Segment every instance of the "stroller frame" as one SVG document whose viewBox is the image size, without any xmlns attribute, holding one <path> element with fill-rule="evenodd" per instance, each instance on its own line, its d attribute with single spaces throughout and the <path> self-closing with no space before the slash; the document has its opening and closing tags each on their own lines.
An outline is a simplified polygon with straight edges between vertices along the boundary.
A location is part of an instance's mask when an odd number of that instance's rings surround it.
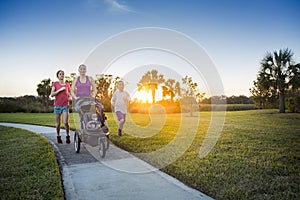
<svg viewBox="0 0 300 200">
<path fill-rule="evenodd" d="M 97 99 L 90 97 L 79 98 L 75 103 L 75 111 L 79 113 L 80 121 L 80 129 L 76 129 L 74 136 L 74 148 L 76 153 L 80 153 L 80 147 L 82 142 L 89 145 L 94 146 L 99 146 L 99 150 L 100 158 L 104 158 L 109 147 L 109 138 L 108 140 L 109 131 L 108 126 L 106 121 L 107 119 L 104 112 L 104 107 Z M 89 117 L 92 113 L 96 113 L 98 117 L 99 125 L 95 128 L 90 128 L 86 126 L 87 122 L 89 121 Z"/>
</svg>

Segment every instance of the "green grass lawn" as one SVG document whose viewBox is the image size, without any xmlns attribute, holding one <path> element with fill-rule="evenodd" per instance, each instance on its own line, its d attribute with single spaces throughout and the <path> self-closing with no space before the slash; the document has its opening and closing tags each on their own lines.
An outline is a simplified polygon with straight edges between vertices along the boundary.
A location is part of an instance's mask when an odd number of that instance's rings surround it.
<svg viewBox="0 0 300 200">
<path fill-rule="evenodd" d="M 0 126 L 0 170 L 1 172 L 0 199 L 64 199 L 64 197 L 60 174 L 57 162 L 53 148 L 46 139 L 39 135 L 24 130 Z"/>
<path fill-rule="evenodd" d="M 189 121 L 182 126 L 187 135 L 196 130 L 195 137 L 183 155 L 162 170 L 191 186 L 217 199 L 300 199 L 300 186 L 300 115 L 291 113 L 279 114 L 277 110 L 250 110 L 244 111 L 227 112 L 223 131 L 216 145 L 207 157 L 203 158 L 198 157 L 199 150 L 211 121 L 211 112 L 196 113 L 201 117 L 197 127 L 194 122 L 198 117 L 191 117 L 187 114 L 154 115 L 150 116 L 143 114 L 132 114 L 128 115 L 123 137 L 116 137 L 117 126 L 112 113 L 107 113 L 109 125 L 111 130 L 111 140 L 117 145 L 133 153 L 145 160 L 157 166 L 167 158 L 156 156 L 150 156 L 146 153 L 158 150 L 171 143 L 178 135 L 178 131 L 182 121 Z M 55 126 L 54 114 L 0 114 L 0 121 L 8 121 L 12 122 L 38 124 Z M 70 125 L 74 130 L 73 114 L 70 114 Z M 180 135 L 181 139 L 185 139 L 185 135 Z"/>
</svg>

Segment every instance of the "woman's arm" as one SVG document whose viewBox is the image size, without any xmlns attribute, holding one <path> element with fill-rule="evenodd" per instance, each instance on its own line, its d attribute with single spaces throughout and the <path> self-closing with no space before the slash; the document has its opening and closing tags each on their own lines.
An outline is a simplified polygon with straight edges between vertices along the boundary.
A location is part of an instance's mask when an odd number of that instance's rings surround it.
<svg viewBox="0 0 300 200">
<path fill-rule="evenodd" d="M 88 77 L 90 78 L 91 86 L 91 95 L 94 99 L 96 95 L 96 85 L 94 79 L 92 77 Z"/>
<path fill-rule="evenodd" d="M 51 97 L 55 96 L 60 92 L 66 89 L 65 88 L 65 87 L 60 88 L 59 90 L 55 91 L 55 87 L 53 85 L 51 91 L 50 95 Z"/>
<path fill-rule="evenodd" d="M 71 91 L 71 87 L 69 83 L 66 83 L 66 92 L 69 100 L 72 100 Z"/>
<path fill-rule="evenodd" d="M 56 95 L 55 92 L 55 87 L 53 85 L 51 91 L 50 96 L 52 97 Z"/>
<path fill-rule="evenodd" d="M 71 92 L 70 90 L 72 98 L 76 100 L 77 98 L 76 94 L 75 96 L 76 85 L 75 87 L 76 83 L 77 77 L 73 79 L 72 83 Z"/>
</svg>

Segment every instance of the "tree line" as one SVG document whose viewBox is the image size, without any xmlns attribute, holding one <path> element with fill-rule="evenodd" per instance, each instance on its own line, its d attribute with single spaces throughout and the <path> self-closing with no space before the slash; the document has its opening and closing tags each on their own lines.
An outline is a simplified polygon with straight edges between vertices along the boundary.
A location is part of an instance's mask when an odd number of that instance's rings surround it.
<svg viewBox="0 0 300 200">
<path fill-rule="evenodd" d="M 172 108 L 172 112 L 179 112 L 183 111 L 188 112 L 195 110 L 199 107 L 199 103 L 207 104 L 216 103 L 225 103 L 224 102 L 235 104 L 245 104 L 252 103 L 250 98 L 242 95 L 240 96 L 233 96 L 229 97 L 223 96 L 215 96 L 207 98 L 204 98 L 205 94 L 198 91 L 198 84 L 193 81 L 191 77 L 185 76 L 180 82 L 173 79 L 165 79 L 163 74 L 160 74 L 157 70 L 153 69 L 146 72 L 141 78 L 137 84 L 138 91 L 143 90 L 152 94 L 152 104 L 158 103 L 166 107 Z M 44 79 L 38 84 L 36 89 L 38 96 L 33 96 L 25 95 L 27 96 L 13 98 L 9 97 L 0 98 L 0 112 L 53 112 L 53 100 L 49 98 L 51 90 L 52 81 L 49 77 L 48 79 Z M 115 89 L 116 82 L 122 79 L 119 77 L 114 77 L 113 75 L 105 74 L 96 75 L 95 81 L 96 87 L 96 97 L 104 106 L 106 111 L 111 111 L 111 104 L 110 100 Z M 156 103 L 156 92 L 160 86 L 162 89 L 162 100 Z M 65 76 L 66 82 L 72 84 L 72 80 L 77 76 L 74 72 L 69 76 Z M 136 107 L 146 107 L 133 99 L 132 104 L 132 111 L 134 111 Z M 180 110 L 180 106 L 184 106 L 184 109 Z M 71 110 L 72 112 L 72 105 Z"/>
<path fill-rule="evenodd" d="M 45 104 L 49 105 L 53 105 L 53 101 L 49 99 L 45 100 L 44 98 L 38 96 L 28 95 L 24 95 L 26 96 L 14 97 L 1 97 L 0 100 L 0 112 L 3 113 L 13 113 L 17 112 L 32 113 L 38 113 L 53 112 L 53 107 L 51 106 L 46 107 Z"/>
<path fill-rule="evenodd" d="M 254 104 L 256 108 L 260 109 L 269 108 L 279 108 L 279 112 L 285 112 L 286 105 L 291 112 L 300 112 L 300 64 L 295 62 L 293 58 L 293 52 L 289 49 L 281 49 L 278 51 L 268 52 L 262 60 L 260 64 L 260 69 L 258 73 L 257 78 L 253 83 L 253 87 L 249 89 L 252 95 L 250 98 L 243 95 L 227 97 L 223 95 L 205 98 L 205 93 L 198 90 L 198 84 L 192 80 L 192 77 L 187 76 L 183 77 L 181 81 L 170 78 L 166 80 L 164 75 L 159 73 L 155 68 L 144 73 L 137 84 L 138 91 L 145 91 L 151 93 L 152 99 L 152 104 L 158 103 L 165 107 L 173 107 L 172 112 L 179 112 L 184 111 L 191 112 L 198 109 L 201 104 Z M 53 101 L 49 98 L 51 90 L 52 81 L 48 78 L 43 80 L 37 84 L 37 90 L 38 97 L 32 96 L 26 96 L 14 98 L 0 98 L 0 112 L 52 112 L 53 108 Z M 107 74 L 96 75 L 95 83 L 96 85 L 96 97 L 104 106 L 106 111 L 111 111 L 111 105 L 110 100 L 115 89 L 116 82 L 122 78 Z M 156 94 L 159 87 L 162 87 L 162 100 L 156 103 Z M 65 76 L 66 82 L 72 84 L 72 80 L 76 77 L 76 73 L 71 73 L 70 76 Z M 133 99 L 131 104 L 137 108 L 143 107 L 142 103 Z M 185 108 L 180 110 L 180 106 Z"/>
</svg>

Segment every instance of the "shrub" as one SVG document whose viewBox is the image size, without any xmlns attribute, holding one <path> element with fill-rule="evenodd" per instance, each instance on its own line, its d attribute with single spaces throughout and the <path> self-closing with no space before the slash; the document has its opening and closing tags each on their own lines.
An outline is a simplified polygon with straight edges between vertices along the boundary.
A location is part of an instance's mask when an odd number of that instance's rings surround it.
<svg viewBox="0 0 300 200">
<path fill-rule="evenodd" d="M 20 105 L 11 98 L 4 98 L 6 99 L 1 99 L 0 104 L 0 112 L 3 113 L 7 113 L 16 112 L 20 109 Z"/>
<path fill-rule="evenodd" d="M 236 111 L 247 110 L 251 110 L 255 109 L 254 104 L 201 104 L 199 105 L 200 111 L 212 111 L 210 110 L 219 111 Z"/>
<path fill-rule="evenodd" d="M 13 97 L 15 98 L 9 97 L 4 97 L 0 98 L 0 113 L 14 113 L 18 112 L 33 113 L 53 112 L 53 101 L 49 100 L 48 104 L 52 106 L 45 107 L 43 103 L 39 97 L 31 96 L 23 96 L 21 97 Z"/>
<path fill-rule="evenodd" d="M 285 104 L 286 102 L 286 106 L 289 111 L 294 113 L 299 112 L 300 112 L 300 97 L 289 97 L 291 98 L 287 98 Z"/>
</svg>

